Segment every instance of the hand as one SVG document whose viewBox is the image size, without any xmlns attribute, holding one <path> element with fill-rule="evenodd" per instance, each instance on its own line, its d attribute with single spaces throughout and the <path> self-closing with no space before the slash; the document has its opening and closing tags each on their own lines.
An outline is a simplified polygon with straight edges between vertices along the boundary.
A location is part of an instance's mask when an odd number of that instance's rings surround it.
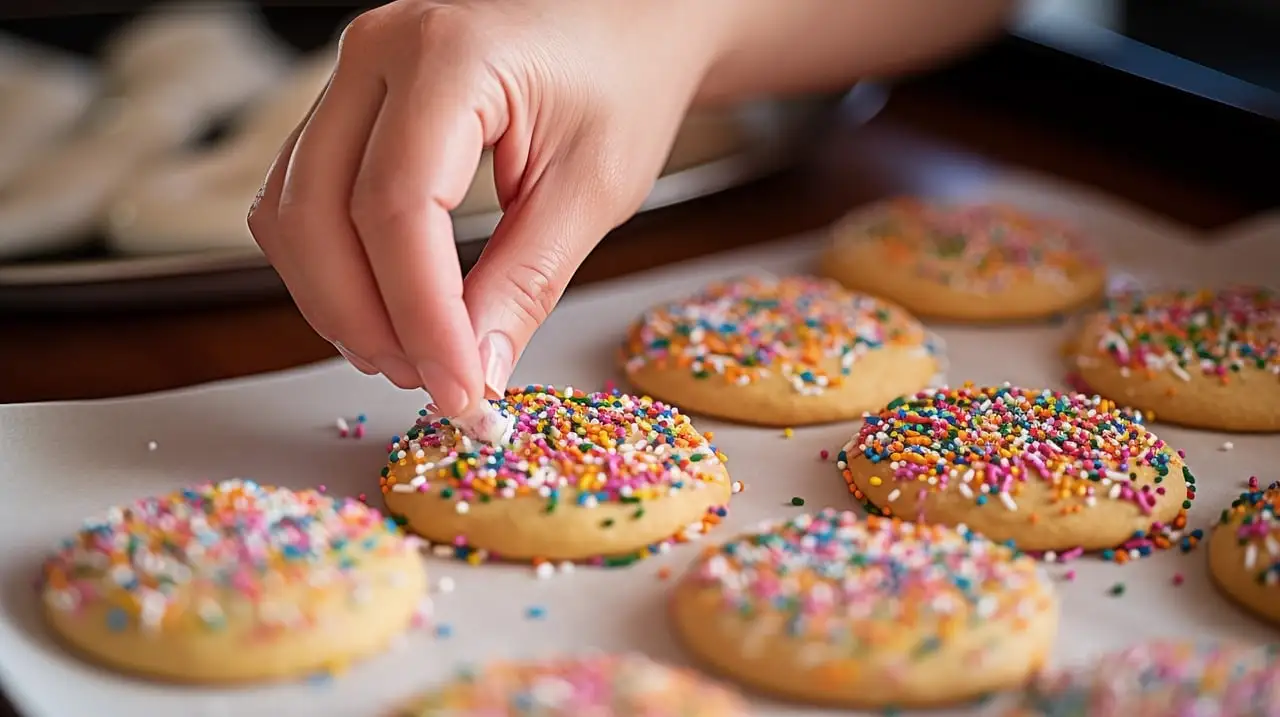
<svg viewBox="0 0 1280 717">
<path fill-rule="evenodd" d="M 309 116 L 284 145 L 249 216 L 250 229 L 310 324 L 363 373 L 381 373 L 402 388 L 426 388 L 443 413 L 457 415 L 485 394 L 504 390 L 515 361 L 562 294 L 577 267 L 602 236 L 636 212 L 657 177 L 689 103 L 714 58 L 717 0 L 462 0 L 399 0 L 358 17 L 343 34 L 334 76 Z M 448 212 L 462 201 L 486 146 L 493 146 L 495 181 L 505 215 L 477 264 L 463 282 Z"/>
</svg>

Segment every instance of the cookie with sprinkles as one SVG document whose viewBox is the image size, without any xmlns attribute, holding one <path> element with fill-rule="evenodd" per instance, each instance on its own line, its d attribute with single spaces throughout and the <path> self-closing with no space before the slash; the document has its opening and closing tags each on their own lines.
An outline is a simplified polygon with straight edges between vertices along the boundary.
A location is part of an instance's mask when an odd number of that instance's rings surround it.
<svg viewBox="0 0 1280 717">
<path fill-rule="evenodd" d="M 424 413 L 405 435 L 394 438 L 380 481 L 386 505 L 410 530 L 436 544 L 437 550 L 476 562 L 492 558 L 522 561 L 581 561 L 620 566 L 698 536 L 722 517 L 733 491 L 723 458 L 682 412 L 659 401 L 617 393 L 585 393 L 568 388 L 529 386 L 510 390 L 492 405 L 510 424 L 506 441 L 495 445 L 473 441 L 447 419 Z"/>
<path fill-rule="evenodd" d="M 639 654 L 605 654 L 559 658 L 534 662 L 498 662 L 459 675 L 455 680 L 417 699 L 391 717 L 453 717 L 459 715 L 504 715 L 508 717 L 585 717 L 596 714 L 611 717 L 745 717 L 749 713 L 743 700 L 728 688 L 712 683 L 692 672 L 665 666 Z"/>
<path fill-rule="evenodd" d="M 1056 637 L 1059 608 L 1051 583 L 1035 561 L 968 531 L 877 517 L 862 519 L 852 512 L 829 509 L 771 524 L 705 552 L 675 588 L 669 608 L 675 630 L 689 651 L 713 670 L 755 690 L 804 703 L 861 708 L 941 706 L 963 702 L 1024 683 L 1045 660 Z"/>
<path fill-rule="evenodd" d="M 1042 674 L 1031 683 L 1016 705 L 1003 712 L 1004 717 L 1273 717 L 1280 714 L 1280 663 L 1278 646 L 1263 647 L 1229 644 L 1164 641 L 1139 645 L 1094 659 L 1079 667 Z"/>
<path fill-rule="evenodd" d="M 834 226 L 832 240 L 821 261 L 822 271 L 851 289 L 885 297 L 921 317 L 978 322 L 1043 319 L 1102 298 L 1107 272 L 1081 231 L 1060 221 L 998 203 L 949 204 L 916 198 L 898 198 L 869 209 L 858 209 Z"/>
<path fill-rule="evenodd" d="M 1074 344 L 1077 374 L 1090 389 L 1124 404 L 1152 412 L 1157 420 L 1205 429 L 1250 432 L 1280 432 L 1280 293 L 1262 288 L 1238 287 L 1225 289 L 1125 295 L 1111 298 L 1105 309 L 1088 318 Z"/>
<path fill-rule="evenodd" d="M 871 512 L 927 522 L 967 526 L 995 541 L 1012 541 L 1019 549 L 1063 555 L 1098 549 L 1120 561 L 1173 545 L 1186 523 L 1186 512 L 1194 496 L 1194 478 L 1179 455 L 1144 427 L 1141 416 L 1095 396 L 1003 386 L 966 386 L 926 391 L 894 401 L 868 419 L 837 456 L 837 466 L 851 494 Z"/>
<path fill-rule="evenodd" d="M 650 308 L 631 326 L 622 351 L 623 368 L 631 383 L 643 392 L 670 401 L 691 412 L 756 425 L 793 426 L 855 419 L 895 397 L 927 386 L 941 370 L 940 348 L 916 320 L 898 307 L 871 297 L 849 292 L 830 281 L 806 276 L 752 276 L 714 283 L 696 295 Z"/>
<path fill-rule="evenodd" d="M 1280 483 L 1272 483 L 1268 488 L 1245 491 L 1225 509 L 1211 534 L 1208 556 L 1210 574 L 1225 595 L 1251 612 L 1272 623 L 1280 625 Z"/>
<path fill-rule="evenodd" d="M 196 683 L 240 683 L 307 676 L 340 670 L 350 662 L 382 651 L 418 617 L 427 597 L 426 575 L 416 541 L 403 535 L 394 523 L 362 503 L 309 491 L 296 492 L 238 479 L 206 484 L 117 507 L 89 520 L 44 563 L 41 587 L 47 620 L 64 643 L 105 666 L 161 680 Z"/>
</svg>

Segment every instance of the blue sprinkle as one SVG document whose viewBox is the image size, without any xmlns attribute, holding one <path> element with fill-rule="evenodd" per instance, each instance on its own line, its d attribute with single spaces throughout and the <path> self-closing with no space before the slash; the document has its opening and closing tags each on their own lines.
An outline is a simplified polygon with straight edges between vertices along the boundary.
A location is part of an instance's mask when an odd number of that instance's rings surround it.
<svg viewBox="0 0 1280 717">
<path fill-rule="evenodd" d="M 107 622 L 109 629 L 115 632 L 119 632 L 124 630 L 128 627 L 129 619 L 127 614 L 121 608 L 111 608 L 107 614 Z"/>
<path fill-rule="evenodd" d="M 435 631 L 435 635 L 439 638 L 448 638 L 452 635 L 453 631 L 451 626 L 447 624 L 441 624 L 436 626 Z"/>
<path fill-rule="evenodd" d="M 526 611 L 526 617 L 530 619 L 543 619 L 546 615 L 546 609 L 540 606 L 531 606 Z"/>
</svg>

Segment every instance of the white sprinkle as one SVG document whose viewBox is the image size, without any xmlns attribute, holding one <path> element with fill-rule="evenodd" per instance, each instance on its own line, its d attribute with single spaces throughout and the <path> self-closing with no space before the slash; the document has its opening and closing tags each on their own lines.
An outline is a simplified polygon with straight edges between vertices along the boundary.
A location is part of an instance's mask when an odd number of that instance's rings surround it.
<svg viewBox="0 0 1280 717">
<path fill-rule="evenodd" d="M 894 502 L 900 497 L 901 491 L 895 488 L 894 490 L 890 492 L 887 496 L 887 500 L 890 502 Z"/>
<path fill-rule="evenodd" d="M 147 447 L 148 451 L 155 452 L 158 448 L 158 443 L 153 440 L 147 443 Z"/>
<path fill-rule="evenodd" d="M 464 501 L 460 501 L 456 504 L 455 509 L 458 514 L 464 514 L 468 513 L 470 508 L 469 503 Z"/>
<path fill-rule="evenodd" d="M 345 435 L 349 433 L 350 427 L 346 419 L 339 416 L 336 420 L 336 426 L 341 435 Z"/>
<path fill-rule="evenodd" d="M 559 572 L 563 574 L 570 574 L 574 572 L 575 568 L 575 564 L 569 561 L 564 561 L 559 564 Z"/>
<path fill-rule="evenodd" d="M 405 483 L 397 483 L 391 486 L 391 491 L 399 493 L 411 493 L 417 490 L 415 486 Z"/>
<path fill-rule="evenodd" d="M 536 567 L 535 572 L 536 577 L 541 580 L 547 580 L 554 576 L 555 572 L 555 568 L 550 562 L 542 562 Z"/>
<path fill-rule="evenodd" d="M 999 497 L 1004 506 L 1010 511 L 1013 512 L 1017 511 L 1017 505 L 1010 494 L 1007 492 L 999 492 Z"/>
<path fill-rule="evenodd" d="M 447 576 L 440 578 L 437 582 L 437 591 L 443 594 L 452 593 L 456 588 L 455 581 L 451 578 Z"/>
<path fill-rule="evenodd" d="M 1234 443 L 1230 441 L 1226 441 L 1220 446 L 1219 450 L 1223 452 L 1231 451 L 1234 447 Z"/>
</svg>

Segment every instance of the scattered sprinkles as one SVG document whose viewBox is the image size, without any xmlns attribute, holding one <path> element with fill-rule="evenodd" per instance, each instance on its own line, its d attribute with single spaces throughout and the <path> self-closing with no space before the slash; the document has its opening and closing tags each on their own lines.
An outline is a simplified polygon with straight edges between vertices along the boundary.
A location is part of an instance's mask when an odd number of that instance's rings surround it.
<svg viewBox="0 0 1280 717">
<path fill-rule="evenodd" d="M 1052 286 L 1069 284 L 1079 273 L 1099 271 L 1102 261 L 1079 232 L 1063 222 L 1031 214 L 1010 206 L 990 203 L 976 203 L 949 206 L 913 198 L 901 198 L 886 203 L 870 219 L 858 218 L 838 232 L 844 242 L 878 242 L 884 260 L 893 265 L 910 265 L 918 277 L 964 291 L 986 293 L 1000 290 L 1019 281 L 1035 281 Z"/>
<path fill-rule="evenodd" d="M 354 428 L 346 418 L 342 417 L 338 417 L 335 422 L 339 437 L 342 438 L 352 437 L 357 439 L 364 438 L 366 431 L 365 425 L 367 421 L 365 414 L 360 414 L 355 420 Z"/>
<path fill-rule="evenodd" d="M 710 484 L 727 480 L 723 468 L 724 458 L 690 423 L 688 417 L 663 402 L 616 393 L 584 393 L 576 390 L 533 385 L 509 391 L 492 405 L 512 423 L 511 437 L 504 445 L 492 445 L 471 440 L 447 419 L 422 410 L 414 428 L 390 441 L 388 463 L 380 478 L 381 492 L 427 494 L 452 503 L 457 514 L 469 513 L 471 506 L 497 500 L 534 499 L 542 502 L 545 513 L 617 504 L 634 506 L 624 521 L 643 519 L 648 503 L 685 491 L 702 489 Z M 669 549 L 671 543 L 695 539 L 726 516 L 725 507 L 714 507 L 699 524 L 691 525 L 667 543 L 652 545 L 636 555 L 597 559 L 596 564 L 618 567 Z M 450 544 L 437 544 L 434 552 L 477 563 L 500 557 L 471 547 L 463 535 Z M 601 519 L 600 530 L 612 529 L 617 521 Z M 539 576 L 549 576 L 548 568 L 536 567 Z"/>
<path fill-rule="evenodd" d="M 44 564 L 42 585 L 45 602 L 57 610 L 76 611 L 92 605 L 112 605 L 105 618 L 112 632 L 133 628 L 149 631 L 184 629 L 218 631 L 226 627 L 230 599 L 254 604 L 259 630 L 265 634 L 311 627 L 316 623 L 315 604 L 304 599 L 275 600 L 282 586 L 307 585 L 318 595 L 344 591 L 355 605 L 368 598 L 370 579 L 359 570 L 367 557 L 416 550 L 416 540 L 406 540 L 393 523 L 357 501 L 263 486 L 249 480 L 235 479 L 215 484 L 209 483 L 108 510 L 104 515 L 86 521 L 80 533 L 62 542 Z"/>
<path fill-rule="evenodd" d="M 1123 375 L 1137 374 L 1147 376 L 1166 371 L 1186 383 L 1199 376 L 1227 384 L 1241 371 L 1261 371 L 1280 376 L 1280 294 L 1267 289 L 1242 287 L 1216 291 L 1201 290 L 1149 295 L 1131 294 L 1110 298 L 1105 316 L 1106 328 L 1099 336 L 1098 351 L 1120 366 Z"/>
<path fill-rule="evenodd" d="M 1016 706 L 1007 713 L 1010 717 L 1196 717 L 1203 716 L 1270 717 L 1280 713 L 1280 670 L 1274 648 L 1162 642 L 1134 647 L 1096 659 L 1078 669 L 1045 673 L 1035 680 Z"/>
<path fill-rule="evenodd" d="M 1258 584 L 1273 588 L 1280 586 L 1280 482 L 1274 482 L 1264 490 L 1256 489 L 1256 478 L 1251 483 L 1255 488 L 1244 492 L 1232 502 L 1231 506 L 1223 511 L 1219 519 L 1220 530 L 1230 530 L 1229 526 L 1235 524 L 1234 536 L 1242 548 L 1243 568 L 1253 576 Z"/>
<path fill-rule="evenodd" d="M 743 387 L 770 376 L 781 376 L 796 391 L 810 396 L 841 385 L 861 356 L 887 346 L 913 347 L 923 355 L 940 353 L 919 322 L 875 298 L 846 291 L 834 282 L 807 276 L 784 277 L 747 277 L 714 284 L 696 296 L 650 309 L 631 327 L 623 351 L 628 374 L 647 366 L 688 369 L 697 379 L 713 378 Z"/>
<path fill-rule="evenodd" d="M 1033 560 L 983 538 L 962 527 L 954 529 L 872 516 L 861 521 L 853 512 L 827 509 L 761 527 L 759 531 L 707 550 L 689 577 L 695 585 L 718 592 L 724 612 L 738 615 L 759 630 L 776 630 L 774 622 L 752 619 L 763 610 L 782 611 L 787 631 L 794 636 L 816 635 L 833 650 L 829 655 L 810 654 L 815 664 L 825 663 L 837 670 L 847 660 L 850 670 L 873 651 L 898 649 L 919 659 L 946 645 L 948 640 L 963 631 L 996 619 L 1021 624 L 1050 607 L 1054 599 L 1047 579 Z M 905 636 L 925 634 L 918 644 L 898 644 Z M 755 637 L 744 635 L 744 645 L 763 644 Z"/>
<path fill-rule="evenodd" d="M 1052 488 L 1054 510 L 1066 515 L 1091 508 L 1100 500 L 1117 500 L 1131 503 L 1150 516 L 1167 489 L 1161 484 L 1172 471 L 1179 471 L 1188 488 L 1179 513 L 1169 524 L 1154 521 L 1150 531 L 1136 534 L 1120 548 L 1102 555 L 1106 559 L 1123 561 L 1175 545 L 1186 525 L 1186 512 L 1195 496 L 1195 479 L 1189 470 L 1172 462 L 1172 451 L 1142 425 L 1142 415 L 1123 410 L 1101 397 L 1002 386 L 977 388 L 968 383 L 957 389 L 928 390 L 896 400 L 878 414 L 867 417 L 861 429 L 836 458 L 850 492 L 874 514 L 894 515 L 892 503 L 909 491 L 919 502 L 930 492 L 954 490 L 977 505 L 996 504 L 1011 512 L 1025 511 L 1030 522 L 1043 517 L 1019 506 L 1019 496 L 1028 482 L 1040 480 Z M 885 465 L 895 486 L 884 505 L 873 505 L 855 482 L 849 463 L 854 459 Z M 1139 467 L 1156 473 L 1152 483 L 1139 481 L 1135 472 Z M 878 487 L 885 479 L 874 475 L 869 482 Z M 1060 562 L 1073 556 L 1065 553 L 1055 557 Z"/>
</svg>

